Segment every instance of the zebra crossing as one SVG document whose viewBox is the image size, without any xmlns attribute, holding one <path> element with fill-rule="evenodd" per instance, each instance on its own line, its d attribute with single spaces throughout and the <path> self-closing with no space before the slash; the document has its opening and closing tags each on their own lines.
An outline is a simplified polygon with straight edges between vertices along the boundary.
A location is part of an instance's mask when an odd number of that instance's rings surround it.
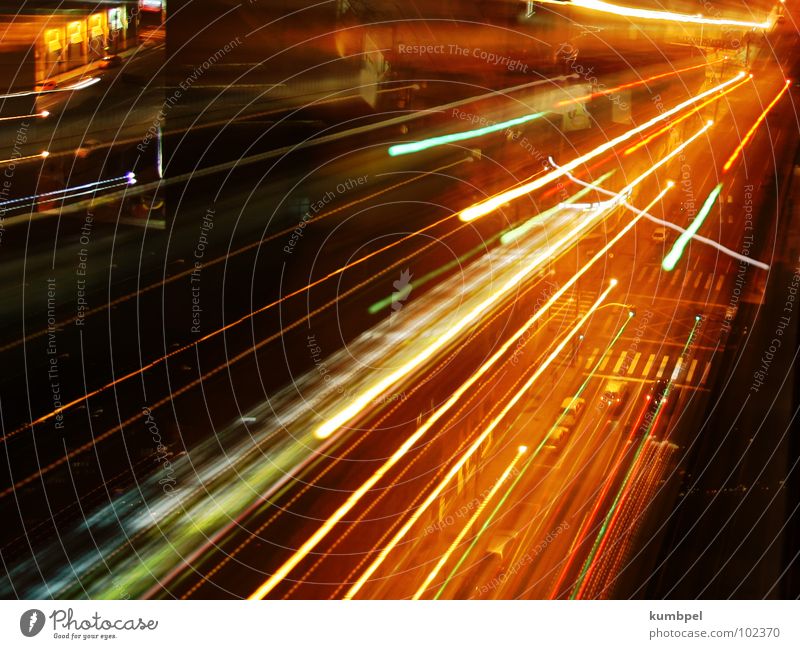
<svg viewBox="0 0 800 649">
<path fill-rule="evenodd" d="M 661 288 L 674 288 L 681 285 L 686 289 L 697 290 L 702 288 L 703 292 L 717 293 L 721 290 L 724 282 L 724 274 L 718 271 L 712 272 L 699 269 L 687 269 L 683 271 L 667 272 L 661 270 L 660 266 L 653 265 L 645 268 L 636 275 L 636 285 L 657 284 Z"/>
<path fill-rule="evenodd" d="M 648 380 L 669 379 L 688 385 L 704 386 L 707 381 L 711 364 L 711 360 L 699 360 L 695 358 L 687 361 L 676 354 L 650 353 L 623 351 L 608 354 L 600 360 L 604 350 L 599 347 L 595 347 L 587 353 L 583 362 L 583 370 L 588 371 L 593 369 L 600 374 L 604 373 L 625 378 Z"/>
<path fill-rule="evenodd" d="M 567 296 L 551 308 L 548 314 L 548 321 L 552 327 L 560 329 L 572 324 L 576 319 L 581 317 L 590 310 L 596 301 L 598 294 L 593 291 L 581 291 L 579 295 L 575 295 Z"/>
</svg>

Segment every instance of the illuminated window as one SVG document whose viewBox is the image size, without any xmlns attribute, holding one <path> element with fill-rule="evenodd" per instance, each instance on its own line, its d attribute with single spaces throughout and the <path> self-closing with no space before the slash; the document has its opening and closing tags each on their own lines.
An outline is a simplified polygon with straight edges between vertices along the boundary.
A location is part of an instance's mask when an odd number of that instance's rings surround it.
<svg viewBox="0 0 800 649">
<path fill-rule="evenodd" d="M 124 15 L 121 8 L 116 8 L 108 10 L 108 18 L 109 26 L 110 30 L 114 31 L 118 31 L 124 29 L 125 27 Z"/>
<path fill-rule="evenodd" d="M 90 36 L 93 38 L 99 38 L 103 36 L 102 14 L 95 14 L 89 17 L 89 24 Z"/>
<path fill-rule="evenodd" d="M 67 24 L 67 29 L 68 39 L 71 44 L 80 44 L 83 40 L 83 36 L 81 28 L 81 24 L 78 20 Z"/>
<path fill-rule="evenodd" d="M 62 49 L 61 40 L 61 30 L 55 29 L 50 29 L 45 32 L 45 42 L 46 42 L 48 51 L 52 53 L 58 51 Z"/>
</svg>

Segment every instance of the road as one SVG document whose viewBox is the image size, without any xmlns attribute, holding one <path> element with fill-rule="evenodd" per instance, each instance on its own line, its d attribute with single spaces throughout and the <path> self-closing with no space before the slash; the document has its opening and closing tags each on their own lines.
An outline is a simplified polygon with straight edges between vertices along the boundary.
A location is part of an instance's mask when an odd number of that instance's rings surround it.
<svg viewBox="0 0 800 649">
<path fill-rule="evenodd" d="M 717 541 L 707 524 L 695 531 L 711 499 L 715 520 L 760 520 L 764 499 L 716 501 L 722 490 L 771 488 L 768 542 L 787 532 L 793 449 L 781 434 L 791 418 L 791 382 L 753 391 L 767 332 L 775 332 L 800 252 L 793 215 L 798 154 L 797 91 L 781 71 L 796 68 L 796 52 L 785 28 L 743 58 L 688 47 L 680 60 L 608 71 L 585 126 L 573 128 L 575 98 L 594 90 L 575 71 L 466 96 L 425 90 L 417 110 L 380 120 L 374 115 L 329 130 L 316 124 L 282 124 L 269 143 L 261 138 L 264 126 L 250 114 L 231 130 L 175 133 L 173 171 L 215 170 L 163 186 L 169 204 L 178 206 L 163 232 L 121 225 L 106 214 L 82 211 L 5 230 L 2 246 L 25 248 L 26 255 L 3 261 L 9 282 L 2 291 L 3 443 L 6 453 L 0 488 L 4 596 L 72 598 L 582 598 L 722 594 L 744 582 L 751 597 L 790 588 L 784 552 L 766 550 L 755 581 L 740 559 L 732 582 L 709 587 L 710 572 L 681 581 L 677 567 L 699 561 L 686 539 L 695 533 L 706 553 Z M 730 466 L 752 451 L 740 438 L 768 413 L 773 430 L 736 484 L 727 479 Z M 389 145 L 499 124 L 496 128 L 408 155 L 388 155 Z M 732 525 L 722 557 L 734 555 L 748 525 Z M 754 404 L 744 420 L 725 420 L 729 402 Z M 771 381 L 783 380 L 793 365 L 789 353 L 772 370 Z M 238 163 L 213 143 L 228 131 L 227 149 L 243 152 Z M 796 318 L 789 317 L 785 350 L 796 347 Z M 631 113 L 620 117 L 614 93 L 623 91 Z M 776 410 L 766 396 L 770 389 L 783 399 Z M 591 53 L 585 60 L 600 65 L 608 54 Z"/>
</svg>

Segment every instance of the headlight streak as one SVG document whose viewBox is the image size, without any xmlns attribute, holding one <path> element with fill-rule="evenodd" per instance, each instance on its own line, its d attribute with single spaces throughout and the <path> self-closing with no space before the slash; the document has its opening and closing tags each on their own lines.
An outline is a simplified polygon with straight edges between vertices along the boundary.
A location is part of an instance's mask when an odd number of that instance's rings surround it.
<svg viewBox="0 0 800 649">
<path fill-rule="evenodd" d="M 460 531 L 456 537 L 412 597 L 413 601 L 420 599 L 430 584 L 445 564 L 451 555 L 458 547 L 463 539 L 475 523 L 488 504 L 506 481 L 510 475 L 520 458 L 528 449 L 524 446 L 520 446 L 517 451 L 516 455 L 489 492 L 476 509 L 474 513 Z"/>
<path fill-rule="evenodd" d="M 772 101 L 768 105 L 760 115 L 723 166 L 723 172 L 727 172 L 730 168 L 741 152 L 753 137 L 759 125 L 766 119 L 767 115 L 784 94 L 788 91 L 792 80 L 786 80 L 784 86 Z"/>
<path fill-rule="evenodd" d="M 45 110 L 39 112 L 30 114 L 0 117 L 0 122 L 5 121 L 9 121 L 25 119 L 30 118 L 45 118 L 49 116 L 50 112 Z"/>
<path fill-rule="evenodd" d="M 578 235 L 589 227 L 598 214 L 594 213 L 577 222 L 576 226 L 565 235 L 556 240 L 548 249 L 534 256 L 522 268 L 509 278 L 493 293 L 474 306 L 454 324 L 438 337 L 425 349 L 414 356 L 392 372 L 362 392 L 347 406 L 328 419 L 316 429 L 315 436 L 320 439 L 324 439 L 353 419 L 383 393 L 418 368 L 440 350 L 453 341 L 482 317 L 502 299 L 515 290 L 519 283 L 529 278 L 532 272 L 564 246 L 570 246 Z"/>
<path fill-rule="evenodd" d="M 6 210 L 15 208 L 7 206 L 18 206 L 21 204 L 25 206 L 66 198 L 70 198 L 94 191 L 103 190 L 112 187 L 135 183 L 136 181 L 134 172 L 129 172 L 125 175 L 72 187 L 32 195 L 25 197 L 0 201 L 0 208 Z M 70 194 L 72 192 L 80 192 L 82 193 Z M 88 192 L 81 190 L 92 190 Z"/>
<path fill-rule="evenodd" d="M 4 165 L 16 163 L 22 161 L 45 158 L 49 156 L 49 151 L 45 150 L 37 154 L 33 154 L 24 156 L 20 156 L 13 158 L 2 160 L 0 160 L 0 165 Z"/>
<path fill-rule="evenodd" d="M 423 140 L 394 145 L 389 147 L 388 154 L 393 157 L 418 152 L 442 145 L 479 137 L 536 120 L 546 115 L 548 111 L 543 111 L 522 116 L 484 127 L 476 129 L 434 137 Z"/>
<path fill-rule="evenodd" d="M 602 0 L 572 0 L 566 3 L 561 0 L 535 0 L 540 4 L 554 4 L 564 7 L 573 6 L 619 16 L 651 20 L 701 25 L 733 26 L 751 29 L 768 29 L 773 24 L 768 20 L 761 22 L 746 21 L 722 18 L 707 18 L 701 15 L 696 15 L 645 9 L 641 9 L 609 3 Z"/>
<path fill-rule="evenodd" d="M 688 228 L 680 235 L 670 251 L 664 258 L 662 262 L 662 268 L 666 271 L 673 271 L 684 253 L 686 247 L 696 234 L 705 221 L 723 188 L 723 184 L 719 183 L 710 193 L 701 208 L 695 216 Z"/>
<path fill-rule="evenodd" d="M 628 156 L 646 145 L 659 136 L 669 131 L 678 124 L 700 111 L 704 107 L 720 99 L 727 94 L 740 87 L 753 77 L 749 74 L 748 78 L 744 79 L 739 83 L 721 92 L 716 96 L 712 97 L 678 118 L 650 135 L 645 139 L 625 150 L 623 155 Z"/>
<path fill-rule="evenodd" d="M 643 124 L 620 135 L 558 168 L 530 182 L 503 192 L 491 198 L 476 204 L 462 211 L 458 217 L 463 221 L 470 221 L 490 213 L 508 202 L 533 191 L 561 177 L 592 159 L 636 135 L 663 121 L 687 107 L 704 98 L 737 82 L 745 76 L 745 72 L 741 72 L 733 78 L 695 96 L 652 118 Z"/>
<path fill-rule="evenodd" d="M 25 91 L 14 93 L 0 95 L 0 99 L 4 99 L 28 96 L 50 94 L 62 92 L 68 92 L 87 88 L 99 82 L 101 78 L 97 77 L 89 77 L 69 86 L 62 88 L 56 88 L 48 90 L 39 90 Z"/>
<path fill-rule="evenodd" d="M 431 505 L 468 460 L 491 434 L 566 346 L 579 332 L 617 284 L 616 280 L 612 280 L 610 284 L 593 304 L 523 385 L 489 424 L 457 462 L 451 468 L 439 484 L 419 506 L 358 579 L 350 588 L 343 599 L 352 599 L 381 564 L 391 551 L 408 532 L 427 509 Z"/>
<path fill-rule="evenodd" d="M 312 458 L 310 460 L 309 466 L 326 458 L 335 447 L 324 445 L 317 449 L 317 454 Z M 271 490 L 269 494 L 267 495 L 262 494 L 262 498 L 271 500 L 275 498 L 279 498 L 282 492 Z M 482 327 L 486 327 L 491 326 L 495 319 L 501 317 L 502 313 L 498 313 L 482 324 Z M 542 321 L 541 326 L 546 326 L 549 322 L 558 316 L 551 311 L 546 319 Z M 448 362 L 448 359 L 443 359 L 440 365 L 431 369 L 431 373 L 434 375 L 438 373 L 438 369 L 445 366 Z M 385 486 L 386 491 L 382 491 L 381 494 L 385 494 L 394 485 L 394 481 Z M 304 489 L 314 484 L 314 480 L 310 481 L 304 481 Z M 376 499 L 371 502 L 369 507 L 371 507 L 376 504 L 382 497 L 380 494 Z M 530 287 L 521 293 L 521 297 L 527 295 L 529 291 L 532 291 L 534 287 Z M 328 468 L 333 466 L 330 462 L 320 475 L 320 477 L 326 473 Z M 361 519 L 360 517 L 349 521 L 352 531 L 352 525 Z M 259 527 L 255 534 L 259 534 L 266 528 L 266 524 L 263 528 Z M 223 561 L 226 561 L 232 558 L 232 553 L 228 553 Z M 201 581 L 195 583 L 195 587 L 202 582 L 205 576 L 211 576 L 206 572 L 204 577 L 201 577 Z M 383 417 L 373 424 L 378 427 L 383 420 Z M 292 479 L 297 479 L 297 475 L 293 472 L 291 473 Z M 299 585 L 299 580 L 297 580 L 292 588 Z M 496 369 L 496 373 L 502 371 L 502 367 Z M 194 560 L 190 557 L 187 561 L 190 563 Z M 235 527 L 234 523 L 230 523 L 230 528 Z M 273 520 L 277 517 L 273 515 L 269 520 Z M 370 508 L 365 508 L 364 512 L 368 512 Z M 462 445 L 465 447 L 467 442 L 465 440 Z M 367 359 L 364 359 L 365 364 L 369 362 Z M 288 485 L 283 488 L 288 491 Z M 345 584 L 340 584 L 340 588 L 345 586 Z M 187 597 L 185 592 L 182 597 L 183 598 Z M 284 482 L 289 483 L 288 477 Z M 453 417 L 457 417 L 457 413 L 454 413 Z M 335 438 L 328 438 L 331 441 Z M 244 543 L 243 544 L 237 547 L 243 547 Z M 283 476 L 287 476 L 286 471 Z M 358 440 L 354 443 L 358 444 Z M 337 455 L 337 457 L 341 457 L 341 455 Z M 163 579 L 159 581 L 163 583 Z M 144 598 L 148 598 L 146 594 Z M 342 535 L 347 535 L 347 532 Z M 447 424 L 445 421 L 445 427 Z M 403 475 L 401 473 L 397 475 Z M 159 583 L 159 589 L 161 587 Z M 432 486 L 433 482 L 430 483 Z M 346 454 L 349 450 L 345 452 Z M 361 515 L 366 515 L 365 513 Z"/>
<path fill-rule="evenodd" d="M 641 85 L 645 85 L 651 82 L 670 76 L 712 65 L 722 62 L 725 59 L 718 59 L 663 73 L 646 78 L 637 80 L 599 91 L 585 94 L 578 97 L 561 100 L 554 105 L 559 107 L 592 99 L 598 97 L 610 94 L 633 87 Z"/>
<path fill-rule="evenodd" d="M 558 427 L 567 413 L 562 412 L 533 452 L 529 457 L 513 481 L 474 537 L 471 543 L 466 549 L 440 586 L 433 599 L 439 599 L 449 583 L 477 544 L 483 534 L 488 528 L 500 509 L 521 480 L 553 433 Z M 570 408 L 585 390 L 591 380 L 623 334 L 634 316 L 633 312 L 629 311 L 628 317 L 622 324 L 603 352 L 597 360 L 570 402 Z"/>
<path fill-rule="evenodd" d="M 271 592 L 280 581 L 288 575 L 291 570 L 321 542 L 333 528 L 381 478 L 388 470 L 402 458 L 405 454 L 458 400 L 464 392 L 480 378 L 511 346 L 537 320 L 599 260 L 623 237 L 632 229 L 642 216 L 634 219 L 616 235 L 602 248 L 536 312 L 528 322 L 524 325 L 453 394 L 373 475 L 356 491 L 348 499 L 278 570 L 275 574 L 250 596 L 251 599 L 261 599 Z M 651 203 L 651 207 L 673 187 L 675 183 L 669 182 Z"/>
</svg>

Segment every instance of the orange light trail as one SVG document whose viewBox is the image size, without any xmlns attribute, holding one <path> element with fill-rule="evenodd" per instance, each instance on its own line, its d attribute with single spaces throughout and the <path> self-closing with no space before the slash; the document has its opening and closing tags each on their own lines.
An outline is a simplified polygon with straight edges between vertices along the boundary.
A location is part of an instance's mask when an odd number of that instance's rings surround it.
<svg viewBox="0 0 800 649">
<path fill-rule="evenodd" d="M 621 512 L 629 497 L 632 486 L 635 482 L 635 478 L 647 454 L 643 452 L 637 455 L 634 459 L 624 483 L 623 488 L 623 492 L 614 507 L 613 513 L 609 522 L 608 522 L 599 546 L 596 551 L 592 561 L 583 576 L 580 587 L 573 599 L 581 599 L 589 583 L 591 577 L 605 548 L 610 537 L 610 533 L 614 528 Z M 648 432 L 648 438 L 650 433 L 654 430 L 665 408 L 661 408 Z M 643 440 L 642 444 L 646 443 L 647 437 Z"/>
<path fill-rule="evenodd" d="M 627 156 L 645 146 L 659 136 L 667 132 L 683 121 L 699 111 L 706 106 L 720 99 L 727 94 L 740 87 L 753 77 L 750 74 L 748 78 L 743 80 L 739 83 L 721 92 L 720 94 L 705 101 L 684 115 L 669 123 L 649 136 L 645 139 L 629 148 L 624 151 L 623 155 Z"/>
<path fill-rule="evenodd" d="M 524 266 L 510 277 L 496 290 L 474 306 L 450 327 L 436 338 L 425 348 L 413 356 L 393 371 L 359 393 L 350 404 L 322 423 L 315 431 L 315 436 L 320 439 L 324 439 L 353 419 L 387 390 L 414 371 L 481 318 L 490 309 L 511 292 L 536 269 L 553 256 L 553 252 L 565 246 L 570 246 L 582 232 L 587 229 L 597 214 L 593 213 L 579 222 L 547 248 L 530 258 Z"/>
<path fill-rule="evenodd" d="M 396 546 L 457 474 L 470 457 L 474 454 L 536 381 L 544 372 L 572 339 L 578 334 L 588 320 L 617 284 L 617 280 L 612 280 L 610 284 L 583 316 L 516 393 L 476 439 L 470 447 L 451 468 L 439 484 L 413 513 L 343 597 L 348 600 L 353 598 Z"/>
<path fill-rule="evenodd" d="M 358 489 L 344 503 L 278 570 L 275 574 L 252 595 L 250 599 L 262 599 L 301 561 L 319 544 L 336 525 L 385 474 L 406 455 L 424 435 L 460 398 L 479 378 L 489 370 L 493 365 L 535 321 L 543 315 L 603 254 L 605 250 L 601 250 L 584 268 L 552 295 L 548 301 L 489 359 L 436 410 L 421 427 L 416 430 L 390 458 Z M 623 234 L 619 234 L 606 247 L 610 247 Z"/>
<path fill-rule="evenodd" d="M 510 347 L 523 332 L 555 303 L 563 294 L 619 241 L 643 216 L 638 215 L 601 249 L 533 315 L 531 319 L 524 325 L 453 394 L 378 470 L 355 492 L 347 500 L 278 570 L 275 574 L 250 596 L 250 599 L 262 599 L 273 590 L 278 583 L 320 543 L 335 526 L 359 501 L 421 438 L 458 400 L 464 392 L 482 376 Z M 643 211 L 645 212 L 665 195 L 675 184 L 670 180 L 667 185 Z"/>
<path fill-rule="evenodd" d="M 587 94 L 574 98 L 567 99 L 557 102 L 554 106 L 559 107 L 586 100 L 592 99 L 596 97 L 607 95 L 622 90 L 641 85 L 645 85 L 651 82 L 659 79 L 704 67 L 716 64 L 725 59 L 718 59 L 716 60 L 663 73 L 635 81 L 626 83 L 618 86 Z"/>
<path fill-rule="evenodd" d="M 612 485 L 627 452 L 627 448 L 617 458 L 614 465 L 609 473 L 608 473 L 601 492 L 596 501 L 593 509 L 582 525 L 576 538 L 576 542 L 574 546 L 575 551 L 571 552 L 555 584 L 547 599 L 553 599 L 557 598 L 561 588 L 561 585 L 566 577 L 573 562 L 577 555 L 577 551 L 586 539 L 593 520 L 599 511 Z M 647 410 L 646 405 L 643 412 Z"/>
<path fill-rule="evenodd" d="M 746 73 L 741 72 L 733 78 L 695 96 L 677 105 L 661 114 L 578 157 L 558 168 L 528 183 L 500 193 L 489 199 L 477 203 L 461 212 L 458 217 L 463 221 L 470 221 L 490 213 L 512 200 L 529 193 L 565 175 L 576 168 L 622 143 L 628 140 L 637 134 L 645 131 L 700 100 L 739 81 Z"/>
<path fill-rule="evenodd" d="M 752 138 L 758 127 L 765 119 L 767 115 L 774 106 L 779 100 L 788 90 L 792 81 L 787 79 L 784 86 L 781 90 L 760 115 L 741 141 L 732 154 L 723 166 L 723 172 L 727 172 L 731 167 L 733 163 Z"/>
<path fill-rule="evenodd" d="M 643 9 L 613 4 L 602 0 L 572 0 L 566 4 L 563 0 L 536 0 L 537 3 L 546 4 L 556 4 L 562 7 L 567 6 L 572 6 L 620 16 L 649 20 L 704 25 L 732 26 L 756 29 L 767 29 L 772 25 L 768 19 L 762 22 L 745 21 L 723 18 L 707 18 L 699 14 L 687 14 L 657 10 Z"/>
<path fill-rule="evenodd" d="M 552 251 L 571 244 L 578 235 L 582 233 L 602 210 L 611 205 L 615 199 L 611 199 L 598 207 L 546 250 L 532 258 L 528 264 L 510 278 L 495 292 L 476 305 L 451 327 L 437 338 L 426 348 L 407 361 L 391 373 L 360 393 L 351 404 L 344 408 L 317 428 L 315 435 L 321 439 L 327 438 L 335 431 L 354 418 L 383 393 L 416 369 L 475 322 L 502 297 L 512 290 L 536 268 L 552 256 Z M 644 172 L 620 191 L 620 196 L 627 196 L 633 188 L 678 154 L 712 126 L 711 121 L 696 133 Z M 664 193 L 672 186 L 668 183 Z M 657 198 L 663 196 L 663 191 Z"/>
<path fill-rule="evenodd" d="M 480 504 L 472 516 L 467 522 L 420 586 L 412 597 L 413 601 L 421 598 L 425 591 L 458 546 L 484 510 L 487 505 L 508 478 L 522 454 L 527 451 L 527 447 L 521 445 L 512 461 Z"/>
<path fill-rule="evenodd" d="M 37 154 L 28 155 L 24 156 L 19 156 L 15 158 L 0 160 L 0 164 L 9 164 L 29 160 L 41 158 L 45 158 L 49 156 L 49 151 L 44 150 Z"/>
</svg>

